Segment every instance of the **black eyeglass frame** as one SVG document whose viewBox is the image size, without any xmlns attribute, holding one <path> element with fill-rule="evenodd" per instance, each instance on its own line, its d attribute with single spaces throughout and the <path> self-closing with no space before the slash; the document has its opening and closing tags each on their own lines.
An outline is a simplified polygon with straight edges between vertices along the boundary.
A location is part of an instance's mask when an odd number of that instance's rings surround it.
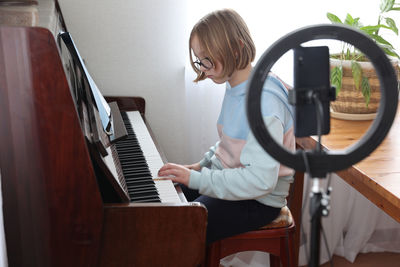
<svg viewBox="0 0 400 267">
<path fill-rule="evenodd" d="M 213 68 L 214 66 L 213 62 L 207 57 L 206 57 L 202 59 L 197 59 L 197 60 L 193 62 L 193 64 L 196 68 L 196 69 L 200 71 L 201 66 L 202 66 L 207 70 L 209 70 Z M 205 64 L 202 62 L 205 60 L 209 62 L 211 66 L 209 67 Z"/>
</svg>

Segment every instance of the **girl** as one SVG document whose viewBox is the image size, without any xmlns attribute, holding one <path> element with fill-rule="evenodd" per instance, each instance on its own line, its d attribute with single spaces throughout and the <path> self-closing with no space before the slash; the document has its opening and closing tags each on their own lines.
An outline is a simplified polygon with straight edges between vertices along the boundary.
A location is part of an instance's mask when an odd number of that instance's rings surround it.
<svg viewBox="0 0 400 267">
<path fill-rule="evenodd" d="M 200 162 L 190 165 L 166 164 L 159 171 L 159 176 L 170 176 L 167 178 L 184 185 L 183 190 L 188 200 L 200 202 L 205 205 L 208 211 L 207 243 L 259 228 L 269 223 L 278 216 L 281 208 L 286 205 L 286 199 L 290 184 L 293 180 L 293 170 L 281 165 L 264 151 L 255 139 L 249 128 L 246 115 L 246 91 L 247 81 L 252 69 L 251 63 L 255 56 L 255 47 L 246 24 L 237 12 L 229 9 L 225 9 L 210 13 L 204 17 L 194 26 L 189 39 L 189 49 L 192 66 L 197 75 L 195 82 L 208 78 L 219 84 L 226 83 L 226 91 L 217 125 L 220 141 L 208 151 Z M 294 150 L 293 122 L 290 109 L 287 100 L 287 91 L 284 85 L 275 76 L 269 75 L 264 87 L 262 99 L 262 112 L 264 121 L 273 137 L 289 150 Z"/>
</svg>

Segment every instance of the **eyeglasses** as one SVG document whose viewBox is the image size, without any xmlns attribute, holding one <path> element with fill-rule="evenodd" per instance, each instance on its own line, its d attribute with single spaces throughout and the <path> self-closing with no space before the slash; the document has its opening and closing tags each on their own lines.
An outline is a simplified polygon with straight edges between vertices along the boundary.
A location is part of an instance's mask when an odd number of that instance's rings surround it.
<svg viewBox="0 0 400 267">
<path fill-rule="evenodd" d="M 207 58 L 200 59 L 202 60 L 198 59 L 194 62 L 193 63 L 197 70 L 201 71 L 200 69 L 202 65 L 206 70 L 210 70 L 214 66 L 210 59 L 206 57 Z"/>
</svg>

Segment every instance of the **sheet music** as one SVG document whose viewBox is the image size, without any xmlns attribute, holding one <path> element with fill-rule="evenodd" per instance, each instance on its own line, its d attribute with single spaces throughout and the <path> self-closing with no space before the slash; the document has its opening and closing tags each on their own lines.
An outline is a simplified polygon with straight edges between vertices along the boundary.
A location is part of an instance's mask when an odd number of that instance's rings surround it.
<svg viewBox="0 0 400 267">
<path fill-rule="evenodd" d="M 110 130 L 108 129 L 110 122 L 111 109 L 101 93 L 98 88 L 88 71 L 85 65 L 83 63 L 82 65 L 83 67 L 93 94 L 100 116 L 102 123 L 103 129 L 106 131 Z"/>
<path fill-rule="evenodd" d="M 98 109 L 103 128 L 105 132 L 109 132 L 111 116 L 111 110 L 108 104 L 103 96 L 99 90 L 96 84 L 91 76 L 88 71 L 80 55 L 78 50 L 75 45 L 71 35 L 69 32 L 64 32 L 60 34 L 65 43 L 70 51 L 72 55 L 75 54 L 83 70 L 89 84 L 92 93 L 96 103 L 97 109 Z"/>
</svg>

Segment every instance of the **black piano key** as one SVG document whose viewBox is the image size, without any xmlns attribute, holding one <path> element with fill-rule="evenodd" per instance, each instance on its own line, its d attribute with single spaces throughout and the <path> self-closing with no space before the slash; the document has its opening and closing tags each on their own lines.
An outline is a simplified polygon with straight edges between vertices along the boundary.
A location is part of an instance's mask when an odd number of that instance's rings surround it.
<svg viewBox="0 0 400 267">
<path fill-rule="evenodd" d="M 121 156 L 121 161 L 126 162 L 134 163 L 137 162 L 143 162 L 147 164 L 147 161 L 145 160 L 143 155 L 134 155 L 130 156 L 128 155 L 125 155 Z"/>
<path fill-rule="evenodd" d="M 147 166 L 147 161 L 143 159 L 135 159 L 133 160 L 122 160 L 121 164 L 123 165 L 134 166 L 142 165 Z"/>
<path fill-rule="evenodd" d="M 133 151 L 131 151 L 131 153 L 128 151 L 123 151 L 118 153 L 120 157 L 125 158 L 135 157 L 138 158 L 144 158 L 144 155 L 142 153 L 138 153 Z"/>
<path fill-rule="evenodd" d="M 140 148 L 140 145 L 136 137 L 133 138 L 127 138 L 123 140 L 119 140 L 119 142 L 122 142 L 117 144 L 118 147 L 123 148 L 126 146 L 136 146 Z"/>
<path fill-rule="evenodd" d="M 127 173 L 136 172 L 134 171 L 138 172 L 135 170 L 139 170 L 142 169 L 142 173 L 147 174 L 151 176 L 151 175 L 150 171 L 147 170 L 148 166 L 143 164 L 136 164 L 134 165 L 130 165 L 127 167 L 123 165 L 122 164 L 122 168 L 126 168 L 125 171 Z"/>
<path fill-rule="evenodd" d="M 137 162 L 133 161 L 133 163 L 129 163 L 125 162 L 122 164 L 121 165 L 124 170 L 127 171 L 141 169 L 145 169 L 150 175 L 149 167 L 147 163 L 145 162 Z"/>
<path fill-rule="evenodd" d="M 133 170 L 125 171 L 124 176 L 126 176 L 126 178 L 133 177 L 144 177 L 142 178 L 147 179 L 151 181 L 152 181 L 152 177 L 150 172 L 148 170 L 144 170 L 140 171 L 141 170 L 135 171 L 137 170 L 131 169 Z"/>
<path fill-rule="evenodd" d="M 120 153 L 128 152 L 137 153 L 143 154 L 140 147 L 133 144 L 129 145 L 119 146 L 116 146 L 118 149 Z"/>
<path fill-rule="evenodd" d="M 134 191 L 129 192 L 129 195 L 131 199 L 139 200 L 140 199 L 159 199 L 159 196 L 157 190 L 153 191 L 139 192 L 132 192 Z"/>
<path fill-rule="evenodd" d="M 131 189 L 130 194 L 131 195 L 134 197 L 145 196 L 154 197 L 158 197 L 158 193 L 157 190 L 153 189 Z"/>
<path fill-rule="evenodd" d="M 132 174 L 128 174 L 126 178 L 126 183 L 137 183 L 138 181 L 142 181 L 143 183 L 152 184 L 155 186 L 155 184 L 151 176 L 147 175 L 142 175 Z"/>
<path fill-rule="evenodd" d="M 136 170 L 142 169 L 148 167 L 145 165 L 132 165 L 134 166 L 126 167 L 125 172 L 125 173 L 129 174 L 131 173 L 136 171 L 136 173 L 139 173 Z M 141 172 L 142 173 L 144 174 L 142 175 L 151 176 L 151 173 L 146 169 Z M 123 167 L 124 169 L 124 166 Z"/>
<path fill-rule="evenodd" d="M 127 146 L 121 147 L 116 146 L 117 150 L 118 150 L 119 154 L 127 154 L 127 155 L 131 154 L 142 155 L 144 158 L 143 152 L 136 147 L 131 147 Z"/>
<path fill-rule="evenodd" d="M 151 185 L 146 185 L 147 184 L 143 185 L 133 185 L 135 186 L 130 185 L 126 186 L 131 189 L 129 190 L 134 190 L 149 189 L 154 189 L 154 186 L 150 184 Z"/>
<path fill-rule="evenodd" d="M 156 198 L 152 198 L 148 199 L 143 199 L 135 200 L 137 199 L 132 200 L 131 198 L 131 202 L 136 203 L 150 203 L 157 202 L 161 202 L 159 198 L 158 199 Z"/>
<path fill-rule="evenodd" d="M 117 147 L 120 153 L 127 152 L 133 152 L 137 151 L 137 152 L 141 151 L 138 149 L 141 149 L 140 146 L 133 144 L 129 144 L 131 145 L 117 146 Z"/>
<path fill-rule="evenodd" d="M 126 164 L 128 163 L 132 164 L 136 163 L 145 164 L 147 165 L 147 161 L 142 159 L 143 158 L 136 158 L 132 157 L 134 158 L 122 158 L 122 162 Z"/>
<path fill-rule="evenodd" d="M 126 181 L 127 183 L 131 181 L 140 181 L 138 180 L 148 181 L 150 183 L 155 183 L 152 180 L 151 176 L 147 175 L 137 174 L 129 174 L 128 176 L 127 174 Z"/>
<path fill-rule="evenodd" d="M 144 155 L 142 153 L 132 152 L 133 153 L 124 152 L 120 152 L 119 154 L 121 158 L 140 158 L 142 157 L 143 159 Z"/>
<path fill-rule="evenodd" d="M 150 172 L 142 166 L 143 167 L 141 167 L 137 169 L 131 168 L 133 169 L 127 169 L 125 172 L 126 176 L 129 177 L 135 176 L 140 177 L 150 178 L 148 179 L 152 180 L 152 176 Z"/>
<path fill-rule="evenodd" d="M 129 191 L 129 195 L 136 198 L 143 197 L 158 197 L 158 193 L 156 189 L 152 189 L 154 190 L 134 190 L 130 192 Z"/>
<path fill-rule="evenodd" d="M 131 197 L 131 201 L 134 202 L 161 202 L 159 197 L 153 196 L 155 197 L 149 196 L 142 196 L 138 197 L 130 196 Z"/>
<path fill-rule="evenodd" d="M 157 190 L 147 163 L 142 150 L 128 118 L 126 112 L 121 112 L 121 115 L 128 133 L 128 137 L 115 143 L 115 146 L 127 187 L 130 198 L 132 202 L 160 202 Z"/>
<path fill-rule="evenodd" d="M 136 163 L 131 165 L 125 164 L 121 164 L 122 168 L 124 168 L 124 169 L 126 173 L 137 172 L 143 172 L 149 174 L 147 175 L 151 175 L 151 172 L 149 170 L 149 166 L 147 164 L 143 163 Z"/>
<path fill-rule="evenodd" d="M 140 175 L 144 174 L 146 176 L 151 176 L 151 174 L 147 172 L 147 170 L 143 168 L 138 168 L 140 169 L 127 171 L 125 172 L 126 176 L 133 175 Z"/>
<path fill-rule="evenodd" d="M 129 180 L 126 181 L 127 186 L 140 186 L 146 183 L 146 185 L 153 185 L 154 188 L 155 186 L 155 184 L 154 183 L 150 183 L 146 178 L 140 177 L 130 177 Z"/>
<path fill-rule="evenodd" d="M 132 166 L 134 168 L 136 168 L 136 166 L 142 166 L 148 169 L 149 167 L 146 161 L 144 161 L 140 159 L 130 158 L 132 159 L 123 159 L 121 163 L 124 167 L 129 168 L 127 167 Z"/>
<path fill-rule="evenodd" d="M 153 185 L 153 186 L 155 185 L 153 181 L 143 180 L 131 180 L 127 181 L 127 186 L 134 186 L 149 185 Z"/>
<path fill-rule="evenodd" d="M 118 146 L 122 147 L 126 145 L 139 145 L 139 141 L 138 141 L 136 136 L 128 136 L 128 137 L 124 139 L 119 141 Z"/>
</svg>

